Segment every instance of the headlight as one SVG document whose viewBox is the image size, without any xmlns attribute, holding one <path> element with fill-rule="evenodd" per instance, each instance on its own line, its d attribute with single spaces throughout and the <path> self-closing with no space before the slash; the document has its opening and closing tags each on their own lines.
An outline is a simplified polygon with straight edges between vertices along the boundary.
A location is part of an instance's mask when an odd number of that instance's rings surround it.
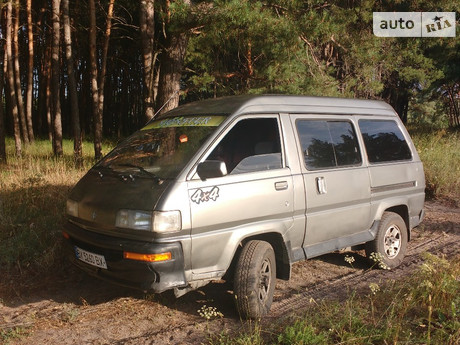
<svg viewBox="0 0 460 345">
<path fill-rule="evenodd" d="M 136 230 L 143 230 L 152 231 L 152 212 L 133 210 L 118 210 L 116 217 L 116 227 L 135 229 Z"/>
<path fill-rule="evenodd" d="M 79 214 L 78 209 L 78 202 L 70 199 L 67 199 L 66 204 L 66 214 L 74 217 L 78 217 Z"/>
<path fill-rule="evenodd" d="M 181 215 L 180 211 L 154 211 L 153 216 L 153 231 L 161 233 L 170 232 L 175 232 L 181 230 Z"/>
</svg>

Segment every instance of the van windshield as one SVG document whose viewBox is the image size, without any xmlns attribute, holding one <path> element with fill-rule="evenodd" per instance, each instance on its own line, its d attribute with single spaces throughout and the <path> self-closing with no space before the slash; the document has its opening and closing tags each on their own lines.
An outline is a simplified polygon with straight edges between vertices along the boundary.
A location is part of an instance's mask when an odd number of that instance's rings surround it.
<svg viewBox="0 0 460 345">
<path fill-rule="evenodd" d="M 199 115 L 195 116 L 179 116 L 153 121 L 129 137 L 120 144 L 97 164 L 95 168 L 108 168 L 117 172 L 142 175 L 165 179 L 175 178 L 214 130 L 223 122 L 226 116 L 208 116 Z"/>
</svg>

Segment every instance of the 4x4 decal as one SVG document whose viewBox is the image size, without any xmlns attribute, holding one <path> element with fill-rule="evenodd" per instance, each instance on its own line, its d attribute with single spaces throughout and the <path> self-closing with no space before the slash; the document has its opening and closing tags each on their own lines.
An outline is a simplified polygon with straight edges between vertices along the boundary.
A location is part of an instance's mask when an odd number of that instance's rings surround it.
<svg viewBox="0 0 460 345">
<path fill-rule="evenodd" d="M 195 191 L 191 197 L 191 199 L 194 203 L 199 204 L 201 203 L 199 202 L 206 202 L 210 200 L 216 201 L 219 196 L 219 189 L 217 186 L 213 186 L 209 191 L 203 191 L 202 189 L 198 189 Z"/>
</svg>

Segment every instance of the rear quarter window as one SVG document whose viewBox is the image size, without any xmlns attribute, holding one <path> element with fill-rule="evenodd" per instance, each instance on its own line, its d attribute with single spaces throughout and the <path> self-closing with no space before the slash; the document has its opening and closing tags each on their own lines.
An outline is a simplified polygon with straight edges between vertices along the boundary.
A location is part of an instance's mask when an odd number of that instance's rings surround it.
<svg viewBox="0 0 460 345">
<path fill-rule="evenodd" d="M 392 120 L 363 120 L 359 120 L 359 125 L 363 138 L 368 158 L 370 163 L 379 163 L 397 161 L 412 160 L 412 154 L 406 140 L 397 123 Z"/>
</svg>

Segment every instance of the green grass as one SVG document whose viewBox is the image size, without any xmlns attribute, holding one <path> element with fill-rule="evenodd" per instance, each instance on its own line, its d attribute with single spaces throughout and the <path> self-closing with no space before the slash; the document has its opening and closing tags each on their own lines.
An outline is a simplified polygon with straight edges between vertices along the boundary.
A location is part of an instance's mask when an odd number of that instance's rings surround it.
<svg viewBox="0 0 460 345">
<path fill-rule="evenodd" d="M 236 336 L 232 336 L 225 332 L 216 336 L 210 335 L 209 345 L 245 344 L 312 345 L 323 345 L 338 344 L 342 345 L 393 344 L 433 344 L 456 345 L 460 344 L 460 257 L 450 260 L 427 254 L 424 263 L 408 279 L 369 285 L 369 292 L 357 294 L 351 291 L 348 298 L 342 302 L 330 300 L 312 303 L 312 307 L 304 313 L 279 320 L 263 329 L 260 324 L 253 325 L 246 331 Z"/>
<path fill-rule="evenodd" d="M 455 132 L 443 129 L 439 130 L 419 127 L 410 130 L 414 142 L 424 166 L 427 188 L 427 194 L 429 197 L 446 198 L 453 200 L 458 200 L 460 193 L 460 131 Z"/>
<path fill-rule="evenodd" d="M 58 159 L 53 156 L 51 146 L 48 140 L 38 140 L 32 145 L 23 147 L 23 156 L 19 158 L 14 155 L 14 143 L 10 138 L 7 142 L 8 165 L 0 167 L 0 267 L 8 271 L 14 268 L 19 272 L 32 270 L 37 273 L 49 271 L 55 268 L 61 259 L 61 233 L 64 217 L 66 197 L 72 187 L 94 163 L 94 156 L 92 143 L 85 143 L 83 147 L 83 168 L 75 168 L 73 156 L 73 143 L 69 140 L 64 141 L 64 156 Z M 110 149 L 111 145 L 107 144 L 103 148 L 106 153 Z"/>
<path fill-rule="evenodd" d="M 26 329 L 21 327 L 14 327 L 16 328 L 5 330 L 0 330 L 0 336 L 1 344 L 8 345 L 12 341 L 26 337 L 29 333 L 30 332 Z"/>
</svg>

